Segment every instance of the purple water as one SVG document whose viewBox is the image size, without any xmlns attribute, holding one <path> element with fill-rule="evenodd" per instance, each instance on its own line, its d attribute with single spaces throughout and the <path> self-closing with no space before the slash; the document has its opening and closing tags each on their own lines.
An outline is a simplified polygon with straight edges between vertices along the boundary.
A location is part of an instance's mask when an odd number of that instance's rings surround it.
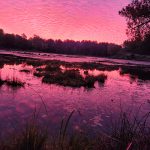
<svg viewBox="0 0 150 150">
<path fill-rule="evenodd" d="M 119 70 L 111 71 L 103 71 L 93 70 L 89 71 L 90 74 L 95 75 L 102 73 L 106 74 L 108 77 L 105 83 L 101 84 L 95 83 L 95 88 L 90 89 L 82 88 L 84 87 L 78 88 L 65 87 L 53 84 L 50 85 L 42 83 L 41 78 L 33 77 L 34 68 L 25 64 L 18 65 L 6 65 L 0 70 L 0 74 L 2 79 L 10 79 L 14 77 L 23 82 L 25 82 L 25 87 L 13 89 L 5 85 L 0 87 L 0 119 L 1 121 L 0 126 L 3 131 L 11 129 L 16 127 L 26 120 L 32 116 L 36 108 L 39 113 L 40 122 L 44 124 L 48 124 L 50 129 L 55 132 L 59 128 L 61 120 L 75 110 L 74 114 L 71 121 L 71 127 L 77 130 L 83 130 L 83 128 L 87 128 L 91 130 L 96 129 L 102 128 L 109 129 L 110 120 L 120 113 L 120 107 L 127 111 L 131 111 L 135 113 L 139 112 L 139 108 L 141 106 L 140 113 L 144 115 L 145 113 L 149 112 L 150 108 L 150 81 L 143 81 L 135 78 L 135 80 L 128 75 L 120 75 Z M 31 71 L 30 73 L 19 72 L 22 69 L 27 69 Z M 82 73 L 82 70 L 79 71 Z"/>
</svg>

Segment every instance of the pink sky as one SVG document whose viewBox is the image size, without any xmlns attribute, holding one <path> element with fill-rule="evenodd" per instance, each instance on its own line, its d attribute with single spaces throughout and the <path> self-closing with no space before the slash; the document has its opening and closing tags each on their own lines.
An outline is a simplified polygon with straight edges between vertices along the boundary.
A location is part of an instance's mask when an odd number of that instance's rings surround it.
<svg viewBox="0 0 150 150">
<path fill-rule="evenodd" d="M 5 32 L 21 34 L 24 33 L 29 37 L 35 34 L 40 36 L 43 38 L 63 39 L 84 40 L 95 40 L 101 42 L 111 42 L 115 43 L 122 44 L 125 39 L 127 38 L 125 33 L 126 25 L 125 19 L 118 15 L 118 11 L 124 6 L 131 2 L 131 0 L 1 0 L 0 5 L 0 28 L 4 29 Z"/>
</svg>

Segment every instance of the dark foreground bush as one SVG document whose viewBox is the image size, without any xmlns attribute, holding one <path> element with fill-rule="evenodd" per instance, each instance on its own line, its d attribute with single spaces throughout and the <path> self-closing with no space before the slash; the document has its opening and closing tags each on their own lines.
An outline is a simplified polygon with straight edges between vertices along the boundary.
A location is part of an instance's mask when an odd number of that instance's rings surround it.
<svg viewBox="0 0 150 150">
<path fill-rule="evenodd" d="M 31 122 L 25 126 L 19 134 L 15 133 L 14 134 L 13 136 L 8 136 L 7 140 L 4 140 L 4 142 L 0 141 L 0 149 L 5 150 L 149 150 L 150 144 L 150 130 L 148 122 L 149 116 L 150 113 L 145 114 L 142 118 L 137 119 L 137 116 L 135 117 L 130 118 L 130 115 L 127 115 L 127 113 L 121 112 L 120 117 L 115 120 L 111 123 L 110 122 L 111 133 L 97 132 L 94 137 L 89 137 L 88 133 L 82 132 L 75 132 L 71 135 L 68 135 L 67 132 L 70 120 L 74 112 L 74 111 L 65 119 L 63 119 L 61 125 L 60 130 L 55 136 L 51 136 L 47 131 L 47 127 L 39 127 L 37 122 Z"/>
</svg>

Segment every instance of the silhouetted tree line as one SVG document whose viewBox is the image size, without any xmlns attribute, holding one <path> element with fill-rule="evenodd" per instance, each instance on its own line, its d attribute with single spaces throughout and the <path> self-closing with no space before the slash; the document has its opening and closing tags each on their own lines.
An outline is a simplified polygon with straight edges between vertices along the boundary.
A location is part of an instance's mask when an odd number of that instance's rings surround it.
<svg viewBox="0 0 150 150">
<path fill-rule="evenodd" d="M 145 36 L 144 40 L 128 40 L 124 42 L 124 48 L 128 51 L 134 53 L 146 55 L 150 55 L 150 34 L 146 36 Z"/>
<path fill-rule="evenodd" d="M 126 49 L 135 53 L 144 54 L 149 54 L 150 56 L 150 0 L 132 0 L 132 2 L 123 8 L 122 9 L 119 13 L 122 16 L 126 18 L 127 22 L 127 27 L 128 25 L 127 32 L 128 37 L 129 35 L 129 40 L 125 41 L 124 44 L 124 45 Z"/>
<path fill-rule="evenodd" d="M 79 55 L 98 56 L 110 56 L 116 54 L 121 48 L 121 46 L 115 44 L 103 43 L 99 43 L 95 41 L 82 41 L 64 40 L 66 41 L 49 39 L 48 40 L 40 38 L 39 36 L 35 35 L 34 36 L 34 37 L 27 39 L 26 35 L 24 34 L 20 36 L 20 35 L 11 34 L 5 33 L 4 32 L 1 28 L 0 30 L 0 47 L 3 48 L 8 49 L 27 50 L 33 51 L 34 50 L 44 52 L 54 53 L 65 54 L 75 54 Z"/>
</svg>

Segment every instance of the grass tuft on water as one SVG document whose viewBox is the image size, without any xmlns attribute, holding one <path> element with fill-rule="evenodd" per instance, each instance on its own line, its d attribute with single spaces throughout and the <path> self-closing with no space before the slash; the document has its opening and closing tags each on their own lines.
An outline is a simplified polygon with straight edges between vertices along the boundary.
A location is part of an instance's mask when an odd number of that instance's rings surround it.
<svg viewBox="0 0 150 150">
<path fill-rule="evenodd" d="M 17 87 L 24 87 L 24 85 L 25 83 L 20 81 L 18 78 L 14 77 L 12 79 L 8 79 L 4 81 L 7 86 L 14 87 L 14 88 Z"/>
</svg>

